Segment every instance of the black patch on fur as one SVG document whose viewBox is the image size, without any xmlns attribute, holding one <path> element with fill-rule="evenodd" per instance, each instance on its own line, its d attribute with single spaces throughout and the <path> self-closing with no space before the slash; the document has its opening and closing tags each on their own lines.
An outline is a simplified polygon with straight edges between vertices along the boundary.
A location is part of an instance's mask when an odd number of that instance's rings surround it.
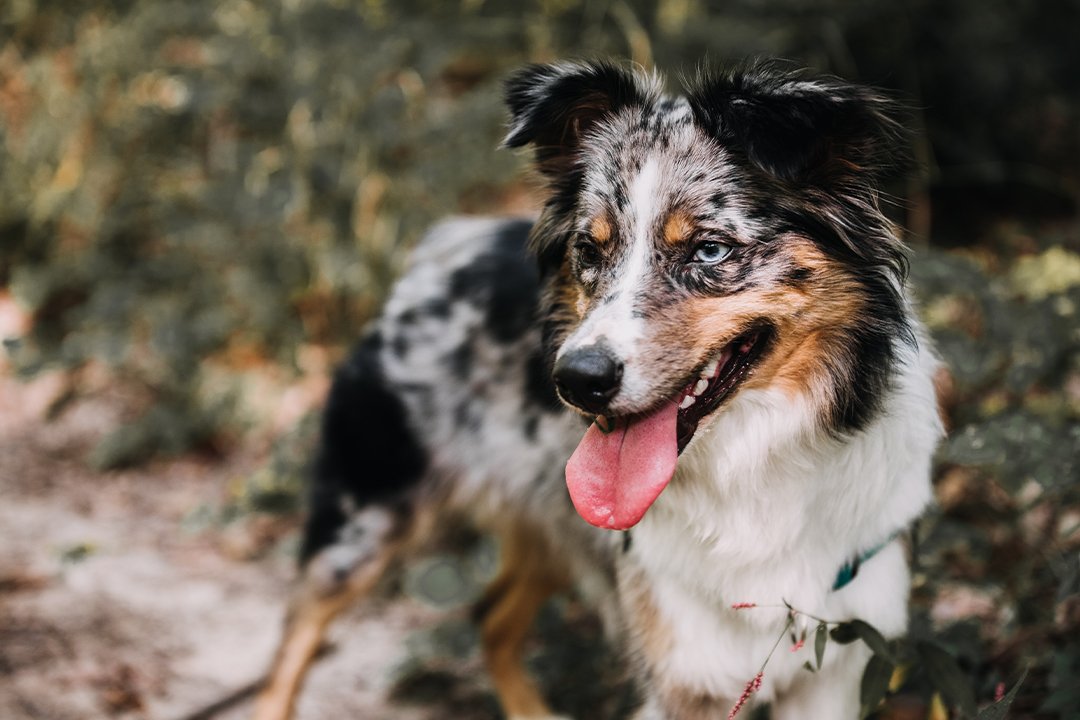
<svg viewBox="0 0 1080 720">
<path fill-rule="evenodd" d="M 614 196 L 613 198 L 616 209 L 620 212 L 624 211 L 629 201 L 624 186 L 620 183 L 616 183 L 614 190 Z"/>
<path fill-rule="evenodd" d="M 813 275 L 813 271 L 809 268 L 800 266 L 791 268 L 781 276 L 779 281 L 783 284 L 792 287 L 800 287 L 806 283 Z"/>
<path fill-rule="evenodd" d="M 845 170 L 865 173 L 876 178 L 907 162 L 906 143 L 907 133 L 899 119 L 900 106 L 877 92 L 830 76 L 810 76 L 807 71 L 779 61 L 758 61 L 717 73 L 702 73 L 687 95 L 696 120 L 707 133 L 725 145 L 742 151 L 755 166 L 774 176 L 797 183 L 819 182 L 835 160 L 842 161 Z"/>
<path fill-rule="evenodd" d="M 458 404 L 454 412 L 455 423 L 459 428 L 463 428 L 473 433 L 478 433 L 482 425 L 482 419 L 480 414 L 476 412 L 473 407 L 471 399 L 465 399 Z"/>
<path fill-rule="evenodd" d="M 402 359 L 408 353 L 410 345 L 407 338 L 403 332 L 400 332 L 395 335 L 391 344 L 393 352 L 397 358 Z"/>
<path fill-rule="evenodd" d="M 443 359 L 450 371 L 459 381 L 464 381 L 468 379 L 472 368 L 473 360 L 473 354 L 472 339 L 470 338 L 465 341 L 457 348 Z"/>
<path fill-rule="evenodd" d="M 531 406 L 549 412 L 556 412 L 562 408 L 562 404 L 557 393 L 552 377 L 552 371 L 553 363 L 546 353 L 541 350 L 530 355 L 525 364 L 525 409 Z"/>
<path fill-rule="evenodd" d="M 528 416 L 523 426 L 523 431 L 527 440 L 531 442 L 535 441 L 538 429 L 540 419 L 539 415 L 533 414 L 535 415 Z"/>
<path fill-rule="evenodd" d="M 543 225 L 543 219 L 534 226 L 529 239 L 528 250 L 535 258 L 541 281 L 545 280 L 555 273 L 561 265 L 566 254 L 566 248 L 571 236 L 568 232 Z M 583 176 L 579 171 L 568 174 L 551 186 L 552 193 L 546 202 L 543 218 L 562 218 L 571 217 L 576 210 L 576 205 L 583 182 Z"/>
<path fill-rule="evenodd" d="M 447 300 L 440 298 L 433 298 L 425 301 L 422 307 L 424 314 L 433 318 L 441 320 L 445 320 L 450 316 L 451 306 Z"/>
<path fill-rule="evenodd" d="M 539 296 L 539 274 L 535 262 L 529 259 L 526 247 L 532 222 L 523 220 L 505 223 L 500 229 L 489 250 L 475 258 L 470 264 L 456 270 L 450 277 L 449 291 L 452 298 L 468 300 L 485 310 L 485 328 L 494 339 L 502 343 L 513 343 L 532 327 L 535 321 Z"/>
<path fill-rule="evenodd" d="M 321 444 L 310 489 L 310 511 L 304 530 L 300 561 L 303 565 L 320 550 L 336 542 L 338 532 L 347 521 L 342 502 L 347 495 L 358 508 L 378 502 L 397 506 L 424 472 L 427 464 L 426 452 L 408 425 L 406 410 L 398 396 L 385 384 L 379 354 L 383 340 L 377 331 L 361 341 L 344 364 L 337 370 L 324 413 Z"/>
<path fill-rule="evenodd" d="M 643 96 L 632 73 L 610 63 L 596 62 L 577 65 L 530 65 L 517 72 L 505 84 L 505 100 L 511 115 L 510 130 L 502 145 L 513 149 L 533 142 L 536 148 L 536 162 L 541 171 L 561 173 L 563 160 L 570 156 L 583 135 L 601 118 L 622 108 L 637 103 Z"/>
</svg>

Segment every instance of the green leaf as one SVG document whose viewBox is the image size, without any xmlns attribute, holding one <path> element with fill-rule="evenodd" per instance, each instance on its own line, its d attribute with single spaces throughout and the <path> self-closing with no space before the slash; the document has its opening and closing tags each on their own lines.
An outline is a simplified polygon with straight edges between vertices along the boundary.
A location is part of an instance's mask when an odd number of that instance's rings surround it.
<svg viewBox="0 0 1080 720">
<path fill-rule="evenodd" d="M 886 695 L 894 669 L 894 664 L 876 653 L 867 664 L 862 677 L 860 691 L 860 700 L 861 706 L 860 719 L 866 717 L 877 708 Z"/>
<path fill-rule="evenodd" d="M 850 623 L 860 638 L 869 646 L 876 656 L 880 656 L 891 664 L 895 665 L 897 661 L 888 643 L 877 629 L 862 620 L 855 620 Z"/>
<path fill-rule="evenodd" d="M 821 668 L 827 640 L 827 625 L 823 622 L 818 625 L 815 636 L 815 641 L 814 645 L 817 668 Z"/>
<path fill-rule="evenodd" d="M 978 713 L 977 720 L 1002 720 L 1015 698 L 1017 691 L 1026 678 L 1029 669 L 1025 669 L 1021 677 L 1009 692 L 999 701 L 985 708 Z"/>
<path fill-rule="evenodd" d="M 1062 713 L 1076 709 L 1080 709 L 1080 686 L 1064 688 L 1053 693 L 1040 705 L 1039 712 L 1057 712 Z"/>
<path fill-rule="evenodd" d="M 812 673 L 816 673 L 816 670 L 812 664 L 808 661 L 806 661 L 803 666 L 804 668 Z"/>
<path fill-rule="evenodd" d="M 859 635 L 851 622 L 847 622 L 838 625 L 830 631 L 830 635 L 833 640 L 840 644 L 849 644 L 859 639 Z"/>
<path fill-rule="evenodd" d="M 928 642 L 919 642 L 917 648 L 925 670 L 929 678 L 935 687 L 950 704 L 957 706 L 967 718 L 976 718 L 977 706 L 974 693 L 966 676 L 952 656 L 940 647 Z"/>
</svg>

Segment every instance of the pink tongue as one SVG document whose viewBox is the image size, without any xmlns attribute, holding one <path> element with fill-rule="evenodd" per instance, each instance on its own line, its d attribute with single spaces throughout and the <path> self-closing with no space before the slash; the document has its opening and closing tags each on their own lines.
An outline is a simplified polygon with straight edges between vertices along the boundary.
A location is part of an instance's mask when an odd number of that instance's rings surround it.
<svg viewBox="0 0 1080 720">
<path fill-rule="evenodd" d="M 591 425 L 566 466 L 566 480 L 571 497 L 578 512 L 587 522 L 598 527 L 623 530 L 636 525 L 670 480 L 674 472 L 678 456 L 676 430 L 678 406 L 673 401 L 652 414 L 627 421 L 621 419 L 611 434 L 604 434 L 595 424 Z"/>
</svg>

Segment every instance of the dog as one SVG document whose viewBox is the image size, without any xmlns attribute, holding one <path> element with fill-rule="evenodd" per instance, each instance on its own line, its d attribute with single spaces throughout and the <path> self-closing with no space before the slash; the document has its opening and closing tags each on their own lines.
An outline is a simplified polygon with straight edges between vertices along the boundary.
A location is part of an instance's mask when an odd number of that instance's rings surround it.
<svg viewBox="0 0 1080 720">
<path fill-rule="evenodd" d="M 728 717 L 743 703 L 770 703 L 776 720 L 849 720 L 860 716 L 859 682 L 870 651 L 860 643 L 830 646 L 818 673 L 803 669 L 813 650 L 770 651 L 806 614 L 834 621 L 862 618 L 891 638 L 905 631 L 909 576 L 901 534 L 931 500 L 930 461 L 942 431 L 932 379 L 939 365 L 905 288 L 905 257 L 898 229 L 881 211 L 882 181 L 906 159 L 901 106 L 877 91 L 773 61 L 756 61 L 695 77 L 682 98 L 664 95 L 661 80 L 604 61 L 526 66 L 507 82 L 508 148 L 531 147 L 549 196 L 537 221 L 460 219 L 435 227 L 415 248 L 412 265 L 394 289 L 381 318 L 338 373 L 330 394 L 302 552 L 304 573 L 269 681 L 257 704 L 257 720 L 283 720 L 327 623 L 432 534 L 447 513 L 462 513 L 500 538 L 503 566 L 478 611 L 484 651 L 503 709 L 513 719 L 556 717 L 521 665 L 522 644 L 537 609 L 552 593 L 575 584 L 600 607 L 629 657 L 643 696 L 636 720 L 692 720 Z"/>
</svg>

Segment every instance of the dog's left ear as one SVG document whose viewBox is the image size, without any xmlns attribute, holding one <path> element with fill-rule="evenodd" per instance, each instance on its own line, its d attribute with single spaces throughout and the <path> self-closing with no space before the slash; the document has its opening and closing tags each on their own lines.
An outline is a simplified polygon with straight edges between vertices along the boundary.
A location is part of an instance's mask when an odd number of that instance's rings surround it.
<svg viewBox="0 0 1080 720">
<path fill-rule="evenodd" d="M 907 163 L 907 133 L 900 119 L 903 110 L 899 104 L 876 91 L 827 76 L 807 77 L 807 73 L 775 62 L 759 62 L 717 74 L 702 73 L 689 91 L 688 98 L 697 124 L 723 145 L 740 149 L 755 166 L 774 176 L 793 183 L 816 185 L 857 175 L 871 182 Z"/>
<path fill-rule="evenodd" d="M 581 138 L 598 122 L 622 108 L 637 102 L 651 92 L 630 72 L 608 62 L 566 63 L 528 66 L 519 71 L 506 82 L 505 99 L 511 114 L 510 130 L 502 145 L 509 148 L 521 147 L 531 143 L 535 146 L 537 169 L 550 177 L 559 176 L 572 168 Z"/>
</svg>

